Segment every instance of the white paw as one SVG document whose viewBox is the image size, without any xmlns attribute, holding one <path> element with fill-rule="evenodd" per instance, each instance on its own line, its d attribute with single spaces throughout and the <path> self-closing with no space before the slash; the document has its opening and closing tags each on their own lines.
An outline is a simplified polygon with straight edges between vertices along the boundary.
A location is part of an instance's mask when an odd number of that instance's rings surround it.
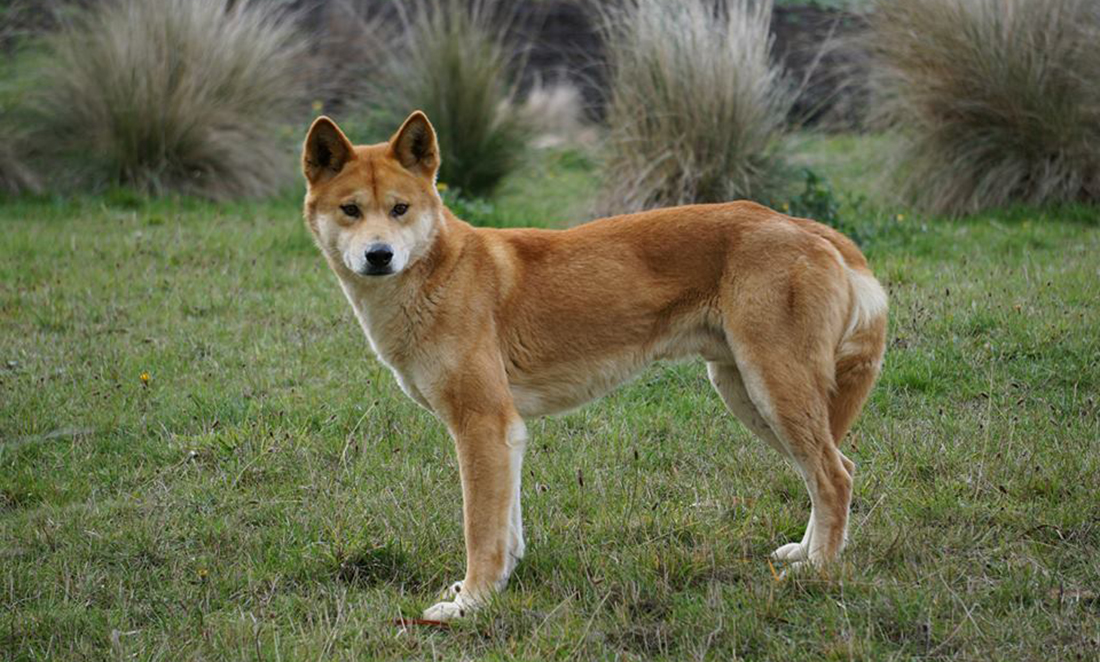
<svg viewBox="0 0 1100 662">
<path fill-rule="evenodd" d="M 423 618 L 427 620 L 448 621 L 458 618 L 464 618 L 481 606 L 481 602 L 470 598 L 462 593 L 458 593 L 452 601 L 445 601 L 439 602 L 425 610 Z"/>
<path fill-rule="evenodd" d="M 772 558 L 776 560 L 791 562 L 798 562 L 805 561 L 808 555 L 805 547 L 802 543 L 792 542 L 782 546 L 773 552 Z"/>
<path fill-rule="evenodd" d="M 463 592 L 463 581 L 458 581 L 447 587 L 443 593 L 445 600 L 437 603 L 427 609 L 423 614 L 423 618 L 427 620 L 447 621 L 468 616 L 483 603 Z"/>
<path fill-rule="evenodd" d="M 784 580 L 796 575 L 815 569 L 812 562 L 808 560 L 791 562 L 779 575 L 779 580 Z"/>
<path fill-rule="evenodd" d="M 456 601 L 450 602 L 439 602 L 425 610 L 423 614 L 423 619 L 444 622 L 458 618 L 462 618 L 466 616 L 467 610 Z"/>
<path fill-rule="evenodd" d="M 444 590 L 443 596 L 449 600 L 452 600 L 462 592 L 463 581 L 456 581 Z"/>
</svg>

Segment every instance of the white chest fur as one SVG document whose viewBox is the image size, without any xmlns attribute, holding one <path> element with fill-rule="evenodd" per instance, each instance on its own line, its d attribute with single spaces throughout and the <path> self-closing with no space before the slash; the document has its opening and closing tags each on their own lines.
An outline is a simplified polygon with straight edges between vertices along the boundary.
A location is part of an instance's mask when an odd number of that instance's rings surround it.
<svg viewBox="0 0 1100 662">
<path fill-rule="evenodd" d="M 430 411 L 434 410 L 419 385 L 413 358 L 414 348 L 409 346 L 408 340 L 411 336 L 406 323 L 398 309 L 381 305 L 381 300 L 387 297 L 385 290 L 392 289 L 384 286 L 367 293 L 349 285 L 341 279 L 341 286 L 352 307 L 371 348 L 379 360 L 391 370 L 403 392 L 415 402 Z"/>
</svg>

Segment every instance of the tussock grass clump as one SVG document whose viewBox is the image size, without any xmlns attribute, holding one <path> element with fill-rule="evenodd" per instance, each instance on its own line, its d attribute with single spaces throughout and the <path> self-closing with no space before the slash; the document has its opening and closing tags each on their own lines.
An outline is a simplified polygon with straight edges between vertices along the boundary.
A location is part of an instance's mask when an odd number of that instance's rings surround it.
<svg viewBox="0 0 1100 662">
<path fill-rule="evenodd" d="M 348 108 L 357 108 L 357 102 L 370 93 L 373 76 L 386 66 L 387 62 L 393 55 L 399 33 L 394 28 L 394 14 L 397 10 L 388 3 L 371 0 L 328 0 L 321 12 L 325 22 L 312 35 L 315 52 L 313 66 L 317 67 L 317 79 L 311 83 L 313 93 L 325 101 L 332 102 L 332 106 L 323 108 L 325 114 L 339 115 Z"/>
<path fill-rule="evenodd" d="M 436 129 L 442 154 L 440 180 L 475 195 L 488 194 L 519 163 L 528 140 L 528 130 L 520 110 L 510 103 L 514 90 L 515 54 L 504 38 L 511 16 L 497 0 L 419 0 L 402 16 L 405 24 L 397 56 L 391 58 L 375 87 L 371 101 L 383 109 L 387 124 L 397 126 L 412 110 L 421 109 L 427 114 Z"/>
<path fill-rule="evenodd" d="M 0 67 L 0 194 L 16 194 L 29 191 L 36 192 L 40 190 L 40 180 L 33 168 L 29 154 L 31 147 L 28 143 L 25 128 L 18 117 L 20 93 L 15 89 L 18 85 L 8 70 Z"/>
<path fill-rule="evenodd" d="M 302 99 L 299 71 L 305 45 L 286 16 L 267 5 L 241 0 L 229 6 L 222 0 L 114 0 L 93 6 L 46 40 L 45 55 L 36 62 L 37 93 L 33 102 L 33 131 L 37 145 L 51 151 L 50 173 L 71 183 L 95 187 L 120 183 L 153 193 L 174 191 L 216 198 L 260 195 L 270 192 L 294 174 L 278 128 Z"/>
<path fill-rule="evenodd" d="M 764 199 L 775 192 L 785 170 L 778 148 L 795 94 L 769 56 L 772 41 L 769 33 L 770 1 L 736 0 L 716 4 L 707 0 L 686 0 L 674 3 L 661 0 L 629 0 L 617 8 L 604 11 L 602 25 L 610 71 L 607 121 L 610 128 L 603 165 L 604 189 L 597 207 L 606 213 L 698 202 L 716 202 L 746 197 Z"/>
<path fill-rule="evenodd" d="M 871 18 L 870 46 L 876 61 L 874 83 L 883 119 L 901 129 L 906 139 L 896 157 L 901 191 L 918 206 L 934 212 L 955 215 L 1020 202 L 1036 204 L 1073 200 L 1100 201 L 1100 34 L 1100 5 L 1090 0 L 880 0 Z"/>
<path fill-rule="evenodd" d="M 30 166 L 19 154 L 22 148 L 20 137 L 9 131 L 7 127 L 0 126 L 0 194 L 16 194 L 27 191 L 40 191 L 39 179 Z"/>
<path fill-rule="evenodd" d="M 532 142 L 535 147 L 545 148 L 561 146 L 574 141 L 585 142 L 593 137 L 592 131 L 586 122 L 583 97 L 580 89 L 574 84 L 559 80 L 547 84 L 539 80 L 529 89 L 521 106 L 521 111 L 532 132 L 537 136 Z"/>
</svg>

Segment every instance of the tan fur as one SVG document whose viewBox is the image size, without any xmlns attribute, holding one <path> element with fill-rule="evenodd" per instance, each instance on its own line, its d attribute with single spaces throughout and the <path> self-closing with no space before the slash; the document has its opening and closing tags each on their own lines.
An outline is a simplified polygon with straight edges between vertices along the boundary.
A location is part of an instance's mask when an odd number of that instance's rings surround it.
<svg viewBox="0 0 1100 662">
<path fill-rule="evenodd" d="M 880 369 L 886 330 L 886 297 L 856 246 L 838 232 L 809 220 L 791 218 L 751 202 L 678 207 L 604 219 L 564 231 L 476 229 L 454 217 L 441 203 L 433 182 L 440 161 L 434 132 L 425 116 L 415 112 L 388 144 L 353 147 L 328 118 L 317 119 L 306 141 L 302 164 L 309 184 L 305 205 L 306 221 L 356 313 L 378 357 L 392 369 L 404 392 L 445 422 L 455 441 L 463 489 L 467 568 L 452 600 L 433 606 L 425 616 L 445 619 L 462 615 L 504 584 L 523 548 L 519 500 L 520 467 L 526 436 L 523 419 L 564 411 L 596 399 L 655 360 L 702 356 L 718 393 L 745 425 L 791 460 L 807 483 L 813 510 L 804 541 L 781 546 L 778 558 L 819 563 L 832 560 L 844 545 L 854 466 L 837 447 L 857 416 Z M 390 276 L 360 275 L 361 252 L 378 242 L 389 242 L 400 269 Z M 349 219 L 339 208 L 353 200 L 363 218 Z M 397 203 L 408 204 L 406 215 L 394 217 Z"/>
</svg>

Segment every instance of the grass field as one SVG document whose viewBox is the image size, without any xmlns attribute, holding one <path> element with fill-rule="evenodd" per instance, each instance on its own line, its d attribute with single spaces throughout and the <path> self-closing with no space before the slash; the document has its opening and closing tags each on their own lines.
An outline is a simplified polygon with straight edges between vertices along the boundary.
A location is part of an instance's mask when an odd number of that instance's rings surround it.
<svg viewBox="0 0 1100 662">
<path fill-rule="evenodd" d="M 845 450 L 857 464 L 850 547 L 834 568 L 777 581 L 765 557 L 780 544 L 800 538 L 810 505 L 796 473 L 726 413 L 698 363 L 656 366 L 616 394 L 567 416 L 531 422 L 524 490 L 528 553 L 504 595 L 476 617 L 447 629 L 399 629 L 393 618 L 418 615 L 463 568 L 459 485 L 451 443 L 440 424 L 405 398 L 370 350 L 301 221 L 296 199 L 222 207 L 193 201 L 147 201 L 117 194 L 73 201 L 8 200 L 0 213 L 0 660 L 152 659 L 319 660 L 346 659 L 862 659 L 1068 660 L 1100 657 L 1100 333 L 1100 225 L 1096 208 L 1019 209 L 948 223 L 869 203 L 855 216 L 872 266 L 891 292 L 891 331 L 884 375 Z M 563 158 L 536 176 L 506 184 L 494 213 L 550 225 L 579 210 L 591 189 L 585 159 Z M 846 139 L 816 142 L 847 191 L 859 187 L 861 150 Z"/>
</svg>

